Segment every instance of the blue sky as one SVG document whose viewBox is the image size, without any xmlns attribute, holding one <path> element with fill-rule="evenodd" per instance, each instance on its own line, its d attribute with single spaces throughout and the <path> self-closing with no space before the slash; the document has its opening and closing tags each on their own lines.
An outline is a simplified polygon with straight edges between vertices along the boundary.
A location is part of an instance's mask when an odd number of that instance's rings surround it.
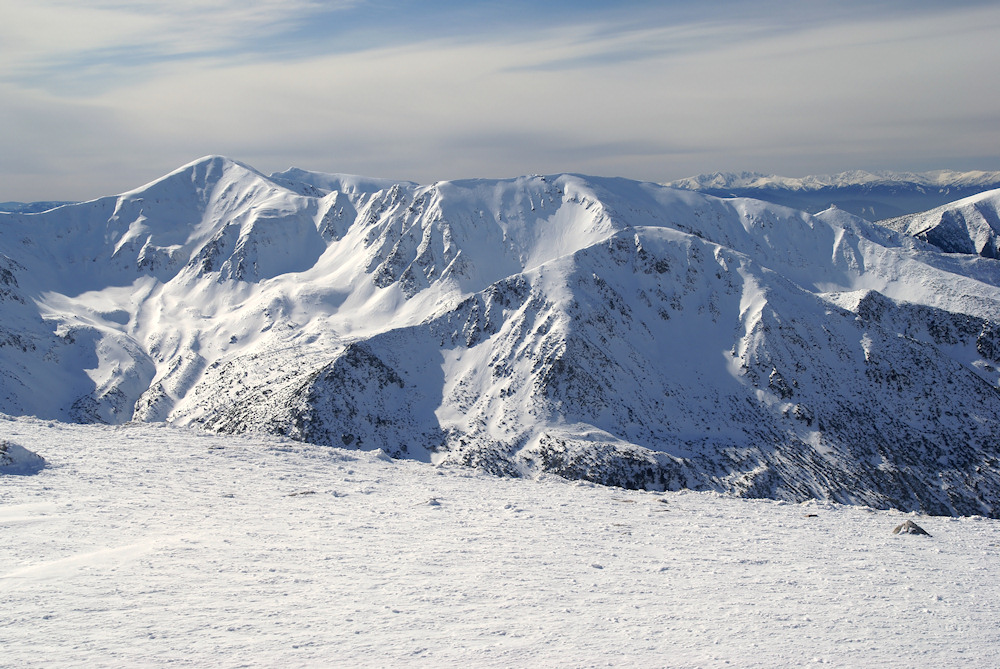
<svg viewBox="0 0 1000 669">
<path fill-rule="evenodd" d="M 843 0 L 839 2 L 732 1 L 422 2 L 387 0 L 143 0 L 0 0 L 0 200 L 87 199 L 135 187 L 205 154 L 225 154 L 266 172 L 297 167 L 421 181 L 570 171 L 660 181 L 719 170 L 755 170 L 795 176 L 855 169 L 1000 169 L 1000 95 L 995 68 L 1000 61 L 1000 7 L 994 2 Z"/>
</svg>

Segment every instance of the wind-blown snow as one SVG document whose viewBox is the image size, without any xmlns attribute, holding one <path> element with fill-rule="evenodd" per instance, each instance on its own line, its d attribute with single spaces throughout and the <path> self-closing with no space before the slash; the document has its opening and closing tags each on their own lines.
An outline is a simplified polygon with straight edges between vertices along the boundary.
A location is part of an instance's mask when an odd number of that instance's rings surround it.
<svg viewBox="0 0 1000 669">
<path fill-rule="evenodd" d="M 994 577 L 1000 543 L 999 522 L 980 518 L 934 518 L 831 504 L 738 500 L 713 493 L 628 491 L 542 475 L 536 479 L 498 478 L 461 467 L 439 467 L 362 452 L 266 438 L 227 437 L 154 425 L 82 426 L 0 417 L 4 437 L 39 452 L 50 465 L 33 476 L 0 476 L 0 556 L 1 664 L 14 667 L 81 666 L 591 666 L 993 666 L 1000 657 L 1000 582 Z M 892 535 L 893 528 L 911 518 L 933 536 Z"/>
<path fill-rule="evenodd" d="M 948 253 L 973 254 L 989 258 L 1000 258 L 1000 190 L 995 189 L 955 201 L 930 211 L 883 221 L 884 225 L 926 241 Z"/>
</svg>

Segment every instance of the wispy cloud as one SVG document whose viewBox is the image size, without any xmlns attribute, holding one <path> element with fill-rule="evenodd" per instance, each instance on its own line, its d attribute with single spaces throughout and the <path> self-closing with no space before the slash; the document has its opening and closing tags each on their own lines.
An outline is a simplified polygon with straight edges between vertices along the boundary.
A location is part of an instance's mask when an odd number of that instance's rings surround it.
<svg viewBox="0 0 1000 669">
<path fill-rule="evenodd" d="M 993 3 L 906 3 L 913 11 L 899 11 L 900 2 L 810 3 L 719 3 L 709 21 L 700 2 L 546 3 L 389 2 L 228 2 L 84 2 L 0 0 L 0 11 L 22 22 L 0 21 L 0 97 L 19 101 L 0 110 L 0 122 L 16 131 L 0 136 L 1 199 L 80 197 L 124 190 L 206 153 L 226 153 L 268 171 L 291 166 L 421 180 L 561 171 L 587 172 L 663 180 L 702 171 L 749 168 L 797 174 L 855 168 L 1000 167 L 995 128 L 1000 119 L 1000 93 L 991 84 L 1000 54 L 1000 9 Z M 93 168 L 72 182 L 50 179 L 45 190 L 18 165 L 30 164 L 51 174 L 100 164 L 107 172 L 103 188 Z M 46 32 L 23 22 L 45 20 Z"/>
<path fill-rule="evenodd" d="M 311 19 L 350 9 L 359 3 L 353 0 L 318 2 L 311 0 L 257 0 L 250 2 L 231 0 L 175 0 L 171 2 L 156 0 L 0 0 L 0 41 L 5 47 L 0 53 L 0 78 L 61 93 L 118 85 L 116 78 L 131 72 L 145 72 L 163 62 L 224 57 L 245 57 L 249 54 L 266 53 L 268 45 L 281 36 L 293 33 Z"/>
</svg>

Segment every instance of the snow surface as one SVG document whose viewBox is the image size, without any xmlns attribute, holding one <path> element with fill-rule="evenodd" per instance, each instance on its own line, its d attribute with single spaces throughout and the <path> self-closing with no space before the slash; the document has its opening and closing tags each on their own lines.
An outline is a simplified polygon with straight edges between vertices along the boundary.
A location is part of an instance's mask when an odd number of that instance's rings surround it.
<svg viewBox="0 0 1000 669">
<path fill-rule="evenodd" d="M 1000 172 L 938 170 L 918 173 L 881 171 L 871 172 L 856 170 L 830 175 L 818 175 L 795 178 L 752 172 L 704 174 L 668 182 L 668 186 L 726 197 L 751 197 L 815 213 L 826 209 L 832 205 L 870 220 L 882 220 L 928 210 L 986 190 L 1000 188 Z"/>
<path fill-rule="evenodd" d="M 1000 520 L 930 517 L 815 502 L 799 504 L 731 498 L 714 493 L 629 491 L 547 476 L 530 479 L 496 478 L 465 468 L 388 459 L 382 452 L 358 452 L 269 438 L 226 437 L 163 425 L 79 426 L 0 416 L 0 436 L 39 453 L 50 464 L 33 476 L 0 476 L 0 650 L 0 665 L 14 667 L 72 666 L 572 666 L 767 667 L 780 666 L 996 666 L 1000 660 L 1000 584 L 994 571 L 1000 554 Z M 891 534 L 906 519 L 916 520 L 932 537 Z"/>
</svg>

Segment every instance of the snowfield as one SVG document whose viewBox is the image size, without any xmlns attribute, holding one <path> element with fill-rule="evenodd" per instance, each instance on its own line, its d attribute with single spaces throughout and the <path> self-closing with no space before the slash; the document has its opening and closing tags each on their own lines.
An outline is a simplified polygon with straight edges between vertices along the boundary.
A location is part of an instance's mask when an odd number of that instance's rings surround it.
<svg viewBox="0 0 1000 669">
<path fill-rule="evenodd" d="M 615 666 L 997 666 L 1000 661 L 1000 520 L 924 516 L 812 501 L 801 504 L 733 498 L 710 492 L 647 492 L 604 487 L 543 474 L 534 479 L 493 477 L 470 468 L 390 459 L 382 453 L 318 446 L 268 436 L 224 436 L 158 424 L 87 426 L 0 416 L 0 439 L 42 456 L 46 467 L 25 476 L 0 468 L 0 666 L 65 666 Z M 892 535 L 894 526 L 912 518 L 933 536 Z"/>
</svg>

